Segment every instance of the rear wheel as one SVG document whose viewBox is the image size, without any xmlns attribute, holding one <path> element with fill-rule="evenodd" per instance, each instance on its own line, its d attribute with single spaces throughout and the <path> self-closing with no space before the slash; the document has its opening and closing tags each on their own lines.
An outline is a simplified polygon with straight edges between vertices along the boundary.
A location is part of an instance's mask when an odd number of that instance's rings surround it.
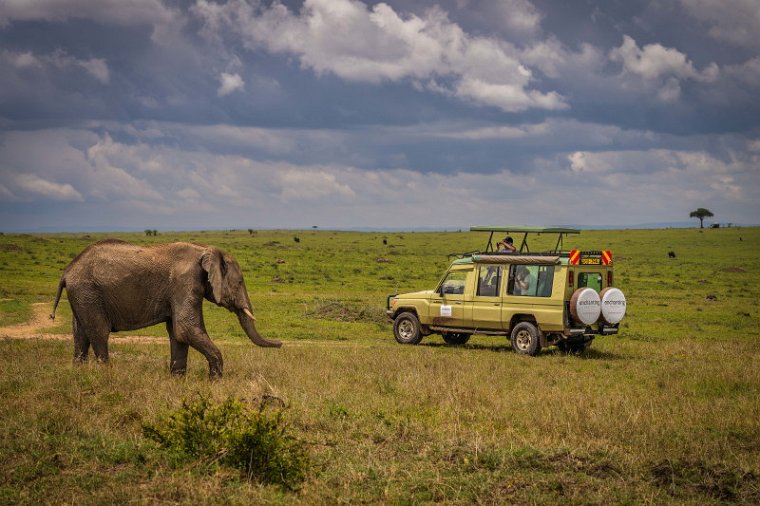
<svg viewBox="0 0 760 506">
<path fill-rule="evenodd" d="M 471 334 L 465 333 L 461 333 L 452 332 L 448 333 L 443 333 L 442 336 L 445 342 L 450 345 L 463 345 L 469 341 Z"/>
<path fill-rule="evenodd" d="M 517 353 L 533 356 L 537 355 L 540 351 L 541 347 L 540 342 L 540 333 L 537 327 L 531 322 L 524 321 L 515 325 L 511 333 L 511 342 L 513 350 Z"/>
<path fill-rule="evenodd" d="M 394 322 L 393 328 L 396 341 L 401 344 L 417 344 L 422 340 L 421 326 L 419 321 L 415 314 L 410 312 L 404 312 L 397 317 Z"/>
</svg>

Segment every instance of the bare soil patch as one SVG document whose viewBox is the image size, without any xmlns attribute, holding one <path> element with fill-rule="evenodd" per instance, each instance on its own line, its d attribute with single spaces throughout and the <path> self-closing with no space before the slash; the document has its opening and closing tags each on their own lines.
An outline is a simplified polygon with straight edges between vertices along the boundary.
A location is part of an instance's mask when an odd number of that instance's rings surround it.
<svg viewBox="0 0 760 506">
<path fill-rule="evenodd" d="M 59 334 L 45 332 L 46 329 L 56 326 L 57 322 L 49 318 L 49 312 L 52 307 L 52 303 L 34 303 L 33 308 L 33 317 L 25 323 L 0 328 L 0 339 L 31 339 L 54 340 L 73 340 L 72 334 Z M 135 335 L 111 334 L 110 341 L 120 343 L 167 343 L 168 337 L 143 336 Z M 360 344 L 352 342 L 305 340 L 288 341 L 288 346 L 358 346 L 362 347 L 370 346 L 364 343 Z M 246 345 L 251 344 L 246 341 L 230 342 L 224 344 L 241 344 Z"/>
<path fill-rule="evenodd" d="M 52 307 L 52 303 L 35 303 L 33 306 L 33 315 L 31 319 L 25 323 L 4 327 L 0 327 L 0 338 L 7 339 L 35 339 L 58 340 L 68 340 L 73 339 L 71 334 L 56 334 L 45 332 L 45 330 L 57 325 L 57 322 L 49 318 L 49 312 Z M 129 336 L 111 335 L 119 342 L 165 342 L 167 339 L 151 336 Z"/>
</svg>

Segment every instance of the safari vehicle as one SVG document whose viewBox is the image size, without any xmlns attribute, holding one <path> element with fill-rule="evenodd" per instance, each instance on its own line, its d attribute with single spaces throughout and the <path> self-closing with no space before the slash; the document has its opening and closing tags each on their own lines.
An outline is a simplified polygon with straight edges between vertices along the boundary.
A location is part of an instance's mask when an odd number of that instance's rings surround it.
<svg viewBox="0 0 760 506">
<path fill-rule="evenodd" d="M 464 344 L 475 334 L 509 336 L 514 352 L 535 356 L 544 347 L 555 345 L 564 351 L 577 353 L 585 350 L 597 335 L 616 334 L 626 309 L 626 300 L 622 291 L 614 287 L 612 251 L 598 251 L 562 250 L 564 237 L 570 234 L 579 234 L 580 230 L 568 228 L 514 227 L 471 227 L 471 231 L 491 232 L 485 251 L 465 254 L 453 261 L 435 289 L 388 296 L 386 313 L 392 319 L 395 338 L 401 344 L 417 344 L 425 337 L 438 332 L 448 344 Z M 537 253 L 529 252 L 528 237 L 532 234 L 558 234 L 557 243 L 553 250 Z M 524 233 L 521 244 L 516 252 L 497 251 L 492 241 L 496 235 Z"/>
</svg>

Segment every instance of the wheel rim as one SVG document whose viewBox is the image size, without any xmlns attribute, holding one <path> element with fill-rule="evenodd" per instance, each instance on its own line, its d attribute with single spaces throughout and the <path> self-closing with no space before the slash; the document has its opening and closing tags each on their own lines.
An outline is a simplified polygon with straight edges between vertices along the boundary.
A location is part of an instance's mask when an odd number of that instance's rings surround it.
<svg viewBox="0 0 760 506">
<path fill-rule="evenodd" d="M 415 334 L 415 327 L 413 323 L 409 320 L 405 320 L 400 322 L 398 326 L 398 334 L 402 339 L 407 340 L 413 338 Z"/>
<path fill-rule="evenodd" d="M 521 351 L 528 351 L 531 345 L 532 340 L 533 336 L 531 334 L 528 330 L 523 329 L 518 332 L 515 337 L 515 344 L 517 348 Z"/>
</svg>

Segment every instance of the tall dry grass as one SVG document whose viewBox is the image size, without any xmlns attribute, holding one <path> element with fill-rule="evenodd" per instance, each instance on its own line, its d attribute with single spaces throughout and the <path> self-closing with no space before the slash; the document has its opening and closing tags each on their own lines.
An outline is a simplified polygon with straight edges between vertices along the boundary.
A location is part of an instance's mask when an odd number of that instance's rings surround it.
<svg viewBox="0 0 760 506">
<path fill-rule="evenodd" d="M 549 349 L 536 358 L 513 355 L 504 339 L 475 337 L 466 347 L 448 347 L 432 336 L 417 347 L 395 345 L 389 325 L 376 320 L 387 293 L 431 287 L 441 272 L 440 249 L 468 249 L 478 239 L 468 234 L 407 234 L 388 237 L 398 255 L 383 254 L 380 234 L 301 234 L 298 246 L 285 242 L 291 234 L 259 232 L 254 251 L 239 234 L 220 233 L 206 240 L 231 250 L 242 263 L 263 334 L 286 341 L 280 350 L 256 348 L 247 341 L 228 312 L 208 306 L 207 326 L 225 356 L 225 377 L 210 384 L 203 357 L 192 351 L 187 378 L 168 376 L 168 343 L 129 343 L 111 338 L 112 361 L 108 366 L 71 364 L 71 342 L 1 339 L 0 399 L 0 503 L 259 503 L 346 504 L 364 503 L 605 504 L 755 504 L 760 502 L 760 376 L 756 301 L 760 296 L 760 270 L 754 264 L 760 231 L 745 230 L 706 235 L 691 231 L 594 232 L 580 236 L 590 244 L 609 244 L 616 251 L 618 284 L 629 296 L 630 314 L 619 337 L 600 337 L 584 357 L 565 356 Z M 219 402 L 234 396 L 256 406 L 263 399 L 283 399 L 285 423 L 307 446 L 313 464 L 304 484 L 294 493 L 248 480 L 236 470 L 180 461 L 143 436 L 142 427 L 198 395 Z M 44 238 L 44 242 L 4 236 L 0 240 L 19 245 L 23 252 L 4 257 L 4 295 L 15 316 L 20 306 L 53 297 L 58 259 L 79 245 L 80 238 Z M 40 261 L 32 275 L 23 274 L 29 251 Z M 59 331 L 68 332 L 68 313 L 64 303 Z M 667 261 L 666 249 L 676 249 L 678 259 Z M 381 253 L 393 263 L 375 262 Z M 160 327 L 144 333 L 163 336 Z"/>
</svg>

